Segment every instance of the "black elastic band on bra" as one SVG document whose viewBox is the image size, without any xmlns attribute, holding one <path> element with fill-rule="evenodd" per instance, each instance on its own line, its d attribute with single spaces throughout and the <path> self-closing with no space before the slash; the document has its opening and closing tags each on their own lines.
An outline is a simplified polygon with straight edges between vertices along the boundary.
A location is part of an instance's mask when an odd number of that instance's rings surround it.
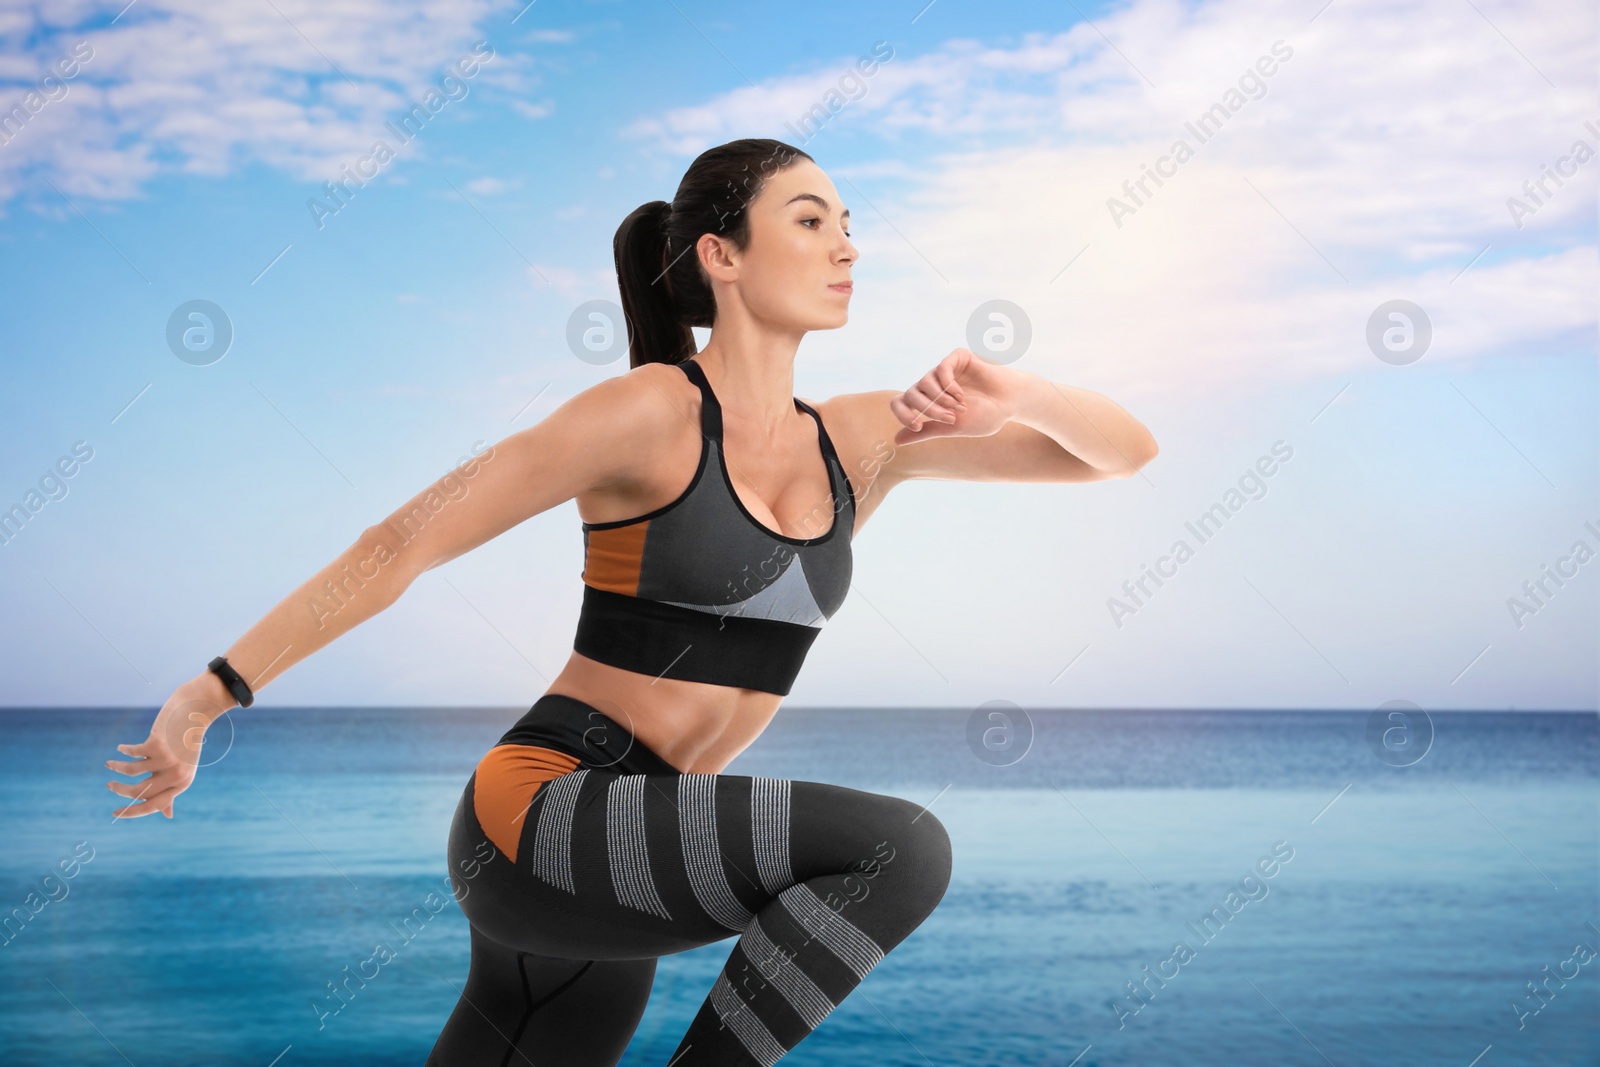
<svg viewBox="0 0 1600 1067">
<path fill-rule="evenodd" d="M 802 624 L 740 615 L 721 615 L 604 590 L 586 584 L 574 644 L 575 651 L 594 660 L 642 674 L 752 689 L 787 696 L 820 629 Z"/>
</svg>

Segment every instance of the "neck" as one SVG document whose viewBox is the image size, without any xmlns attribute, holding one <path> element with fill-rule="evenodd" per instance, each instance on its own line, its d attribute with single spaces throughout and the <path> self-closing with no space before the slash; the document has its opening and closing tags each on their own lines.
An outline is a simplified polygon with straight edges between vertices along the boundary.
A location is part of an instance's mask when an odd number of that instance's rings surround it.
<svg viewBox="0 0 1600 1067">
<path fill-rule="evenodd" d="M 785 425 L 798 414 L 794 401 L 793 364 L 799 340 L 767 336 L 749 345 L 736 343 L 714 333 L 704 349 L 693 357 L 706 373 L 726 415 L 731 409 L 738 420 L 770 431 Z"/>
</svg>

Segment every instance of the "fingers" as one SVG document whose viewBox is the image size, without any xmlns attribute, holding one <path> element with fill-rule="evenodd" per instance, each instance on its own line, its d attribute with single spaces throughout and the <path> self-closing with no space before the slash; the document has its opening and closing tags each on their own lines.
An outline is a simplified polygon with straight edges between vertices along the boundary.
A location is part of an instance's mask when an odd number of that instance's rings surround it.
<svg viewBox="0 0 1600 1067">
<path fill-rule="evenodd" d="M 146 782 L 132 783 L 127 783 L 112 781 L 108 781 L 106 785 L 108 789 L 122 797 L 135 800 L 143 798 L 146 793 Z"/>
<path fill-rule="evenodd" d="M 135 776 L 153 770 L 148 761 L 133 762 L 129 761 L 115 761 L 107 760 L 104 766 L 116 773 L 128 776 Z"/>
<path fill-rule="evenodd" d="M 962 352 L 958 351 L 941 361 L 907 392 L 907 402 L 922 410 L 933 410 L 940 413 L 941 421 L 954 422 L 953 416 L 965 407 L 964 392 L 959 383 L 957 361 Z M 942 418 L 949 414 L 952 418 Z"/>
<path fill-rule="evenodd" d="M 902 394 L 901 400 L 907 405 L 912 414 L 923 419 L 932 419 L 953 424 L 957 415 L 955 409 L 940 401 L 940 390 L 936 382 L 925 378 Z"/>
<path fill-rule="evenodd" d="M 126 806 L 113 812 L 115 818 L 134 818 L 160 811 L 166 814 L 168 818 L 172 818 L 172 802 L 178 791 L 173 789 L 134 804 Z"/>
<path fill-rule="evenodd" d="M 920 430 L 927 419 L 923 413 L 906 402 L 905 396 L 892 398 L 890 402 L 891 410 L 903 425 L 911 430 Z"/>
<path fill-rule="evenodd" d="M 939 386 L 958 408 L 964 407 L 964 393 L 960 386 L 956 369 L 951 359 L 947 358 L 936 367 L 934 373 Z"/>
<path fill-rule="evenodd" d="M 925 423 L 931 421 L 954 426 L 960 413 L 966 409 L 964 394 L 959 382 L 958 376 L 965 350 L 956 350 L 944 359 L 899 397 L 890 401 L 891 409 L 899 420 L 911 431 L 921 434 Z"/>
</svg>

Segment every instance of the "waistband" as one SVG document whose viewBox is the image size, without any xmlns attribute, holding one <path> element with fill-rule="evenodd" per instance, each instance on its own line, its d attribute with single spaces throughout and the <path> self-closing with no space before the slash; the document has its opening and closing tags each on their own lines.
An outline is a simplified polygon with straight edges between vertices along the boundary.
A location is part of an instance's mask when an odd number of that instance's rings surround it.
<svg viewBox="0 0 1600 1067">
<path fill-rule="evenodd" d="M 679 770 L 644 744 L 619 723 L 588 703 L 566 695 L 546 693 L 501 738 L 497 744 L 522 744 L 548 747 L 578 758 L 581 767 L 626 774 L 682 774 Z"/>
</svg>

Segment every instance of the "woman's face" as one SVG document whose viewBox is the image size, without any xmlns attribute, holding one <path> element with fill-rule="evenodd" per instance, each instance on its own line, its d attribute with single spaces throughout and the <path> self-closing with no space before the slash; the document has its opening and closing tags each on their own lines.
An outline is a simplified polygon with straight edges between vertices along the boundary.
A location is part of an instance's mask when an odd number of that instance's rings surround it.
<svg viewBox="0 0 1600 1067">
<path fill-rule="evenodd" d="M 720 242 L 728 257 L 725 267 L 715 272 L 724 280 L 735 282 L 736 297 L 756 320 L 804 331 L 839 328 L 848 320 L 851 268 L 858 254 L 848 235 L 850 219 L 832 182 L 813 161 L 802 159 L 771 176 L 747 209 L 751 238 L 742 252 Z"/>
</svg>

